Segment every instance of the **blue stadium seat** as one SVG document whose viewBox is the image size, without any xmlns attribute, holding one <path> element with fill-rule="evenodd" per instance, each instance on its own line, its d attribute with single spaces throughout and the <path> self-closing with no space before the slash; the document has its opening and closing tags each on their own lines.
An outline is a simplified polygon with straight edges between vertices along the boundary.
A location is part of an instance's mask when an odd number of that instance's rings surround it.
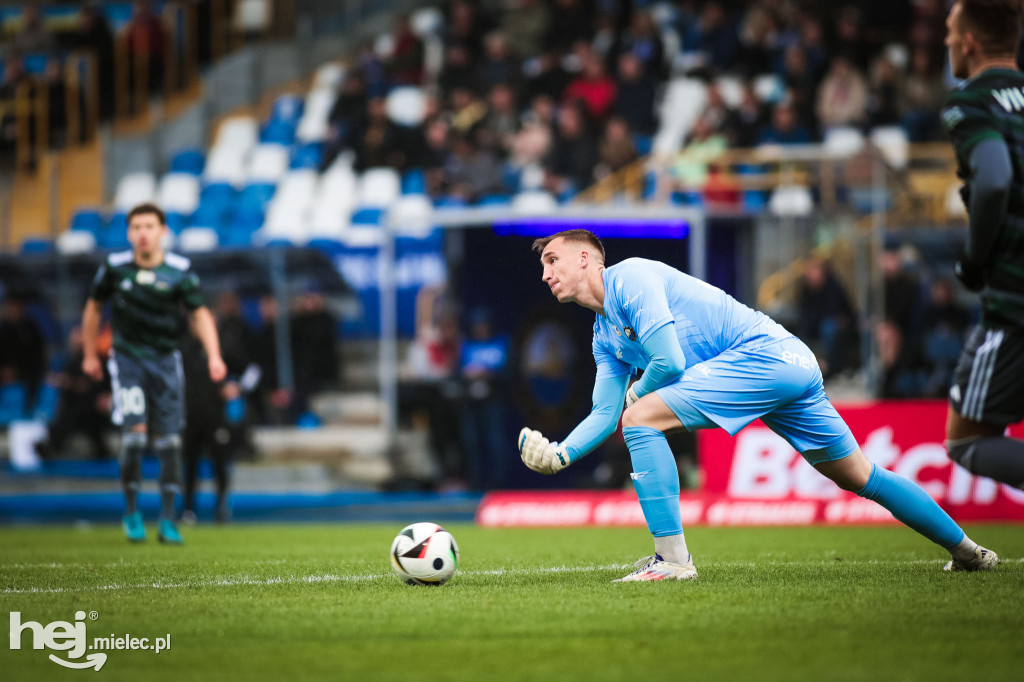
<svg viewBox="0 0 1024 682">
<path fill-rule="evenodd" d="M 101 213 L 95 210 L 87 209 L 79 209 L 73 216 L 71 222 L 70 229 L 75 230 L 87 231 L 97 236 L 100 232 L 104 230 L 106 221 Z"/>
<path fill-rule="evenodd" d="M 229 226 L 223 229 L 218 232 L 219 245 L 226 248 L 235 247 L 248 247 L 252 245 L 252 236 L 255 230 L 244 226 L 240 226 L 236 223 Z"/>
<path fill-rule="evenodd" d="M 489 194 L 481 197 L 478 203 L 479 206 L 499 207 L 510 206 L 511 202 L 511 197 L 500 194 Z"/>
<path fill-rule="evenodd" d="M 633 135 L 633 141 L 635 149 L 638 155 L 642 157 L 650 154 L 653 144 L 653 137 L 648 135 L 644 135 L 637 133 Z"/>
<path fill-rule="evenodd" d="M 356 225 L 380 225 L 384 215 L 384 210 L 379 208 L 362 208 L 353 212 L 351 219 L 351 224 Z"/>
<path fill-rule="evenodd" d="M 226 222 L 230 217 L 230 205 L 226 205 L 215 202 L 203 202 L 198 208 L 189 221 L 189 227 L 206 227 L 211 228 L 219 232 L 222 230 Z"/>
<path fill-rule="evenodd" d="M 264 245 L 268 248 L 277 248 L 281 249 L 290 248 L 294 246 L 293 242 L 285 238 L 279 237 L 275 237 L 266 241 Z"/>
<path fill-rule="evenodd" d="M 344 245 L 340 242 L 333 239 L 325 238 L 314 238 L 309 241 L 307 245 L 308 247 L 317 249 L 325 253 L 329 256 L 334 256 L 344 252 Z"/>
<path fill-rule="evenodd" d="M 169 212 L 166 215 L 166 223 L 169 230 L 172 234 L 178 235 L 187 225 L 187 217 L 179 213 Z"/>
<path fill-rule="evenodd" d="M 768 193 L 760 190 L 748 190 L 743 192 L 742 197 L 742 203 L 744 211 L 750 213 L 760 213 L 764 211 L 768 203 Z"/>
<path fill-rule="evenodd" d="M 184 173 L 198 176 L 202 174 L 205 166 L 205 155 L 201 150 L 195 149 L 184 149 L 175 154 L 171 161 L 169 171 L 173 173 Z"/>
<path fill-rule="evenodd" d="M 314 142 L 310 142 L 301 145 L 295 148 L 290 164 L 290 169 L 309 169 L 318 170 L 320 166 L 323 154 L 323 147 L 322 143 Z"/>
<path fill-rule="evenodd" d="M 48 239 L 42 238 L 28 237 L 22 243 L 20 249 L 20 253 L 25 255 L 34 254 L 51 253 L 54 249 L 54 242 Z"/>
<path fill-rule="evenodd" d="M 97 244 L 101 249 L 120 250 L 130 248 L 130 244 L 127 238 L 127 218 L 125 213 L 116 213 L 111 218 L 108 224 L 96 235 L 97 239 Z"/>
<path fill-rule="evenodd" d="M 435 208 L 458 208 L 465 207 L 467 204 L 465 200 L 459 197 L 443 195 L 434 198 L 434 204 Z"/>
<path fill-rule="evenodd" d="M 10 383 L 0 386 L 0 425 L 7 425 L 14 421 L 23 419 L 25 415 L 27 393 L 25 387 L 20 383 Z"/>
<path fill-rule="evenodd" d="M 423 169 L 414 168 L 406 172 L 402 178 L 401 187 L 402 194 L 422 194 L 426 193 L 426 179 Z"/>
<path fill-rule="evenodd" d="M 698 207 L 703 205 L 703 198 L 700 192 L 694 191 L 677 191 L 672 193 L 671 198 L 673 204 L 683 206 L 696 206 Z"/>
<path fill-rule="evenodd" d="M 296 126 L 292 123 L 285 121 L 276 121 L 272 120 L 265 125 L 260 133 L 260 142 L 267 144 L 279 144 L 287 146 L 291 146 L 295 141 Z"/>
<path fill-rule="evenodd" d="M 50 424 L 55 418 L 59 402 L 59 389 L 49 382 L 45 382 L 41 385 L 33 412 L 34 419 L 44 421 Z"/>
<path fill-rule="evenodd" d="M 22 61 L 23 69 L 26 74 L 39 76 L 45 73 L 47 64 L 50 59 L 50 55 L 46 53 L 35 53 L 25 55 Z"/>
</svg>

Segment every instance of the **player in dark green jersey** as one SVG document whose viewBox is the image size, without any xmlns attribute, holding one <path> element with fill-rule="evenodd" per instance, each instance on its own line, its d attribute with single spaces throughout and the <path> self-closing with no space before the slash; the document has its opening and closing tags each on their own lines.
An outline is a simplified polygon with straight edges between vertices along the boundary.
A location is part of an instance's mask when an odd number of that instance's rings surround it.
<svg viewBox="0 0 1024 682">
<path fill-rule="evenodd" d="M 174 523 L 175 499 L 181 488 L 181 432 L 184 426 L 184 390 L 181 355 L 177 348 L 182 306 L 188 311 L 191 327 L 205 348 L 210 376 L 216 383 L 224 380 L 226 372 L 214 319 L 202 299 L 199 280 L 187 258 L 163 250 L 162 243 L 167 233 L 164 213 L 154 204 L 142 204 L 128 213 L 128 238 L 133 250 L 111 254 L 97 272 L 83 315 L 83 371 L 98 381 L 103 375 L 97 351 L 97 338 L 105 302 L 112 303 L 113 350 L 108 364 L 114 389 L 114 422 L 123 428 L 120 454 L 121 480 L 127 506 L 122 525 L 129 540 L 136 542 L 146 539 L 143 518 L 136 505 L 141 482 L 141 456 L 149 440 L 161 460 L 160 488 L 161 508 L 158 537 L 162 543 L 181 544 L 182 539 Z"/>
<path fill-rule="evenodd" d="M 970 471 L 1024 489 L 1024 441 L 1003 436 L 1008 425 L 1024 419 L 1024 76 L 1015 65 L 1022 20 L 1021 0 L 958 0 L 948 14 L 946 43 L 954 76 L 966 80 L 948 96 L 942 115 L 943 124 L 954 146 L 970 222 L 965 252 L 957 264 L 956 274 L 969 290 L 981 292 L 983 313 L 980 324 L 972 330 L 954 375 L 947 420 L 946 447 L 950 457 Z"/>
</svg>

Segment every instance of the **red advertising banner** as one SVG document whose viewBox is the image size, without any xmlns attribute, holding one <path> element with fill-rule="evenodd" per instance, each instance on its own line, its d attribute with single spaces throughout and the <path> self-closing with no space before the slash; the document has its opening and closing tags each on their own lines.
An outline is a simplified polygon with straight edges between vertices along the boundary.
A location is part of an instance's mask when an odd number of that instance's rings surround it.
<svg viewBox="0 0 1024 682">
<path fill-rule="evenodd" d="M 877 504 L 841 490 L 811 467 L 786 442 L 758 421 L 732 437 L 720 429 L 700 431 L 697 438 L 703 484 L 700 492 L 682 494 L 680 502 L 684 525 L 799 525 L 815 523 L 895 523 L 890 514 Z M 1024 492 L 972 474 L 948 460 L 942 443 L 947 403 L 940 401 L 883 402 L 837 407 L 869 459 L 918 483 L 958 521 L 1024 521 Z M 638 501 L 631 491 L 594 492 L 588 491 L 525 492 L 488 493 L 477 510 L 477 523 L 486 526 L 644 526 L 644 520 Z M 1014 435 L 1024 436 L 1024 430 L 1018 426 Z"/>
</svg>

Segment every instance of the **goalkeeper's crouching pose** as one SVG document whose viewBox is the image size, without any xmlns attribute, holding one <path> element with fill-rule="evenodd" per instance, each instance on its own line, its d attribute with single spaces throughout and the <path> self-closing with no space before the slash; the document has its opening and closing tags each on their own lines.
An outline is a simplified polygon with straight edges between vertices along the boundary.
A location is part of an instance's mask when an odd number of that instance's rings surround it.
<svg viewBox="0 0 1024 682">
<path fill-rule="evenodd" d="M 820 472 L 844 489 L 879 503 L 901 521 L 951 553 L 946 571 L 991 570 L 999 561 L 995 553 L 975 544 L 920 486 L 869 462 L 827 397 L 818 365 L 808 347 L 764 314 L 748 308 L 720 290 L 657 261 L 630 259 L 605 268 L 603 245 L 587 230 L 568 230 L 534 242 L 533 248 L 542 254 L 543 279 L 559 302 L 574 302 L 597 313 L 592 347 L 597 367 L 592 413 L 561 443 L 552 442 L 531 428 L 522 429 L 518 443 L 523 462 L 543 475 L 556 473 L 592 450 L 614 432 L 622 415 L 623 433 L 632 460 L 634 485 L 655 545 L 655 554 L 638 562 L 637 569 L 619 582 L 697 578 L 697 572 L 685 541 L 680 517 L 678 472 L 664 433 L 677 429 L 723 428 L 732 435 L 757 418 L 785 439 Z M 644 369 L 642 378 L 629 387 L 629 379 L 636 369 Z"/>
</svg>

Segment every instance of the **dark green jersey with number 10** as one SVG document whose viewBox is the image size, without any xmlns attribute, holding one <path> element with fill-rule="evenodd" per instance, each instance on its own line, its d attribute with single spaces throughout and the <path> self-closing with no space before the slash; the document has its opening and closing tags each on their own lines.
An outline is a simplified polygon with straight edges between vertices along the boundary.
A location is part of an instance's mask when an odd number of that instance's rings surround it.
<svg viewBox="0 0 1024 682">
<path fill-rule="evenodd" d="M 997 235 L 985 266 L 987 272 L 986 287 L 982 294 L 983 323 L 1024 325 L 1024 73 L 1011 69 L 987 69 L 948 94 L 942 113 L 943 124 L 953 144 L 957 159 L 959 176 L 970 186 L 970 155 L 977 144 L 989 139 L 1003 139 L 1008 149 L 1014 175 L 1005 217 L 1001 226 L 974 226 L 970 229 L 996 229 Z"/>
<path fill-rule="evenodd" d="M 89 297 L 100 302 L 112 300 L 113 347 L 116 352 L 145 360 L 176 350 L 180 334 L 181 306 L 192 312 L 203 305 L 199 277 L 192 271 L 189 259 L 173 253 L 166 253 L 161 264 L 151 269 L 142 268 L 135 263 L 133 252 L 112 253 L 96 273 Z"/>
</svg>

